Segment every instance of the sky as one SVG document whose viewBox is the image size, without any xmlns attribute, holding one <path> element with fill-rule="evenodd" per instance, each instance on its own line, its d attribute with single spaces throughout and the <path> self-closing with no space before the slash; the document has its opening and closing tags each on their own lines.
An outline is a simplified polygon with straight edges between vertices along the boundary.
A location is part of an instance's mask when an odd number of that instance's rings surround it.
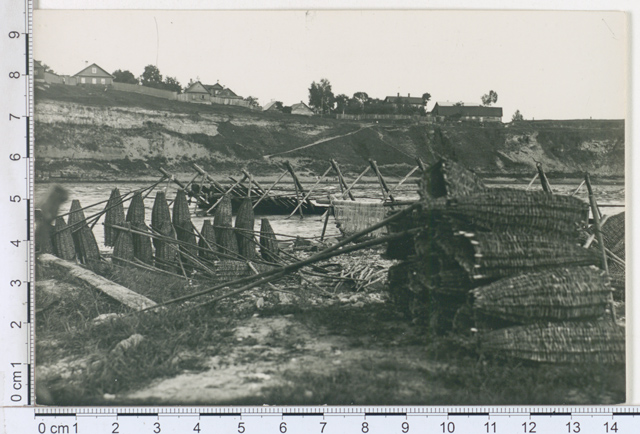
<svg viewBox="0 0 640 434">
<path fill-rule="evenodd" d="M 327 77 L 335 94 L 352 95 L 360 90 L 380 99 L 397 94 L 419 96 L 426 92 L 431 94 L 430 110 L 437 101 L 480 103 L 482 95 L 494 90 L 498 95 L 496 106 L 503 107 L 506 122 L 517 109 L 528 119 L 624 119 L 627 107 L 628 43 L 627 16 L 622 12 L 526 11 L 217 11 L 129 11 L 35 10 L 34 15 L 34 58 L 44 62 L 59 74 L 74 74 L 88 64 L 96 63 L 108 71 L 129 70 L 139 77 L 147 64 L 157 65 L 162 75 L 175 77 L 185 86 L 191 79 L 213 84 L 218 81 L 240 95 L 258 97 L 261 105 L 275 99 L 288 105 L 307 100 L 310 83 Z"/>
</svg>

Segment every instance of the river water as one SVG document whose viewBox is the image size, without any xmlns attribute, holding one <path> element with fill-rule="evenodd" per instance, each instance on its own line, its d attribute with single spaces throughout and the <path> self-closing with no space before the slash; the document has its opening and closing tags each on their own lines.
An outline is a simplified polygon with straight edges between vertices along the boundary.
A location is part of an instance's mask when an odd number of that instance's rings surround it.
<svg viewBox="0 0 640 434">
<path fill-rule="evenodd" d="M 117 186 L 122 194 L 149 186 L 153 183 L 131 182 L 82 183 L 66 183 L 62 184 L 69 194 L 69 200 L 61 206 L 60 214 L 68 212 L 72 199 L 79 199 L 83 208 L 109 199 L 111 190 Z M 260 217 L 267 217 L 280 241 L 292 240 L 297 236 L 307 238 L 320 238 L 323 226 L 323 218 L 319 215 L 310 215 L 300 219 L 299 214 L 289 218 L 283 215 L 268 215 L 270 216 L 256 216 L 256 230 L 260 230 Z M 594 185 L 594 193 L 605 214 L 612 215 L 624 211 L 625 195 L 624 182 L 611 182 Z M 365 181 L 352 191 L 357 200 L 379 201 L 381 197 L 379 184 Z M 175 185 L 164 183 L 157 186 L 145 199 L 146 215 L 147 224 L 150 224 L 152 204 L 157 191 L 165 191 L 167 199 L 173 200 L 177 190 Z M 393 194 L 398 200 L 418 199 L 416 183 L 406 183 Z M 582 181 L 577 179 L 553 184 L 554 193 L 567 194 L 574 193 Z M 491 179 L 485 182 L 490 186 L 499 188 L 506 187 L 528 189 L 527 183 L 520 183 L 505 179 Z M 94 232 L 101 250 L 106 250 L 104 244 L 103 217 L 96 224 Z M 197 215 L 195 202 L 192 202 L 192 221 L 199 231 L 205 219 L 212 219 L 212 216 L 205 217 Z M 36 206 L 51 184 L 46 182 L 36 183 L 35 190 Z M 340 193 L 334 185 L 326 184 L 317 189 L 318 197 L 327 197 L 328 193 Z M 331 216 L 326 231 L 326 237 L 335 237 L 341 235 Z M 85 216 L 90 216 L 103 210 L 106 202 L 85 210 Z M 576 196 L 588 201 L 586 187 L 582 186 Z M 537 181 L 529 188 L 540 189 L 540 185 Z M 393 185 L 399 181 L 391 179 L 388 184 Z"/>
</svg>

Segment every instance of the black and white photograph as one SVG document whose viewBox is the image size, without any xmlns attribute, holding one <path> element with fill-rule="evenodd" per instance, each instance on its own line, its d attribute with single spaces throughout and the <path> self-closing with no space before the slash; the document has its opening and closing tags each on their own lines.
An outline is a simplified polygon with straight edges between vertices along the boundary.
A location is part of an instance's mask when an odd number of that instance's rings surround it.
<svg viewBox="0 0 640 434">
<path fill-rule="evenodd" d="M 629 116 L 629 15 L 618 11 L 403 10 L 34 10 L 35 270 L 35 403 L 45 406 L 322 405 L 598 405 L 626 403 L 626 312 L 625 161 Z"/>
</svg>

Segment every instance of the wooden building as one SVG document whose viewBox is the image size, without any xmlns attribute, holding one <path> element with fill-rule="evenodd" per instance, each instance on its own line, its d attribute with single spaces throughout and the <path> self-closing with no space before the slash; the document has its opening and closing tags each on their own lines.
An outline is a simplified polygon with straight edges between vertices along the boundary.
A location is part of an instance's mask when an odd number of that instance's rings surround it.
<svg viewBox="0 0 640 434">
<path fill-rule="evenodd" d="M 99 66 L 97 64 L 93 63 L 74 75 L 77 81 L 77 84 L 81 85 L 85 84 L 110 85 L 113 83 L 114 76 Z"/>
<path fill-rule="evenodd" d="M 503 111 L 501 107 L 496 107 L 484 106 L 476 104 L 444 102 L 437 102 L 430 113 L 436 121 L 467 121 L 490 122 L 502 122 Z"/>
</svg>

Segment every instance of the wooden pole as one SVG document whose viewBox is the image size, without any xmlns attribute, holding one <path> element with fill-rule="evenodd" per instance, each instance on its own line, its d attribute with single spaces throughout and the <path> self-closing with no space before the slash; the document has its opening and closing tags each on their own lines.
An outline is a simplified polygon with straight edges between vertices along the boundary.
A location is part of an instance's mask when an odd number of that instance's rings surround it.
<svg viewBox="0 0 640 434">
<path fill-rule="evenodd" d="M 423 161 L 422 161 L 420 157 L 416 157 L 416 161 L 418 165 L 418 166 L 422 173 L 426 173 L 427 170 L 425 166 Z"/>
<path fill-rule="evenodd" d="M 328 223 L 330 211 L 332 208 L 332 207 L 328 209 L 327 210 L 325 213 L 323 227 L 320 239 L 321 242 L 325 240 L 324 239 Z"/>
<path fill-rule="evenodd" d="M 234 184 L 225 192 L 223 194 L 206 212 L 207 214 L 213 210 L 220 202 L 224 197 L 232 192 L 234 188 L 245 180 L 244 176 L 240 181 L 238 181 Z"/>
<path fill-rule="evenodd" d="M 328 259 L 334 256 L 369 247 L 404 237 L 411 233 L 421 230 L 420 228 L 413 229 L 400 233 L 374 239 L 348 247 L 343 249 L 346 245 L 402 217 L 420 207 L 420 203 L 416 203 L 359 232 L 348 237 L 336 244 L 325 249 L 317 254 L 305 259 L 278 269 L 268 271 L 258 275 L 245 277 L 232 282 L 227 282 L 220 284 L 208 289 L 167 301 L 156 307 L 158 307 L 176 303 L 210 293 L 216 290 L 231 286 L 252 282 L 251 286 L 248 285 L 232 293 L 238 293 L 255 286 L 270 281 L 270 277 L 277 276 L 278 279 L 290 272 L 322 260 Z"/>
<path fill-rule="evenodd" d="M 291 175 L 293 179 L 294 183 L 296 198 L 299 205 L 303 204 L 300 198 L 300 194 L 304 194 L 304 190 L 297 177 L 291 165 L 288 161 L 284 161 L 285 166 Z M 298 206 L 301 220 L 303 217 L 303 213 L 302 206 Z"/>
<path fill-rule="evenodd" d="M 288 172 L 286 169 L 269 188 L 262 194 L 258 200 L 253 206 L 254 209 L 262 200 L 266 198 L 271 191 L 280 181 Z"/>
<path fill-rule="evenodd" d="M 388 195 L 390 195 L 400 187 L 413 173 L 419 169 L 419 166 L 416 166 L 395 186 L 389 191 Z M 383 201 L 386 200 L 386 195 L 383 200 Z"/>
<path fill-rule="evenodd" d="M 600 214 L 592 187 L 589 174 L 585 173 L 585 183 L 588 190 L 589 200 L 593 217 L 596 237 L 598 242 L 601 254 L 603 268 L 607 276 L 609 276 L 609 272 L 607 258 L 607 254 L 601 229 L 600 218 Z M 616 323 L 616 318 L 615 307 L 613 297 L 613 293 L 610 293 L 609 298 L 612 320 Z"/>
<path fill-rule="evenodd" d="M 529 190 L 538 177 L 538 172 L 536 172 L 536 173 L 532 179 L 529 183 L 526 189 L 527 190 Z"/>
<path fill-rule="evenodd" d="M 294 215 L 300 206 L 301 207 L 303 203 L 305 203 L 319 183 L 325 178 L 328 173 L 332 168 L 333 167 L 329 167 L 323 174 L 310 189 L 308 193 L 306 195 L 293 211 L 291 213 L 287 218 L 287 219 Z"/>
<path fill-rule="evenodd" d="M 377 164 L 375 160 L 369 159 L 369 163 L 376 174 L 381 187 L 383 199 L 382 200 L 386 200 L 387 195 L 392 202 L 396 200 L 390 192 L 388 187 L 383 177 L 378 168 Z"/>
<path fill-rule="evenodd" d="M 538 171 L 538 173 L 542 186 L 543 190 L 547 193 L 552 195 L 553 193 L 552 189 L 544 171 L 543 172 L 542 164 L 538 162 L 537 164 L 536 162 L 536 167 Z"/>
<path fill-rule="evenodd" d="M 349 190 L 345 194 L 345 192 L 348 188 L 345 180 L 342 174 L 337 162 L 336 163 L 335 159 L 330 159 L 330 162 L 332 167 L 337 174 L 338 176 L 339 184 L 341 192 L 343 195 L 348 194 L 351 200 L 355 202 L 355 199 Z"/>
<path fill-rule="evenodd" d="M 367 166 L 358 176 L 349 187 L 345 192 L 345 194 L 350 192 L 352 189 L 359 181 L 371 168 L 370 166 Z M 343 193 L 343 199 L 346 199 L 346 197 Z"/>
</svg>

